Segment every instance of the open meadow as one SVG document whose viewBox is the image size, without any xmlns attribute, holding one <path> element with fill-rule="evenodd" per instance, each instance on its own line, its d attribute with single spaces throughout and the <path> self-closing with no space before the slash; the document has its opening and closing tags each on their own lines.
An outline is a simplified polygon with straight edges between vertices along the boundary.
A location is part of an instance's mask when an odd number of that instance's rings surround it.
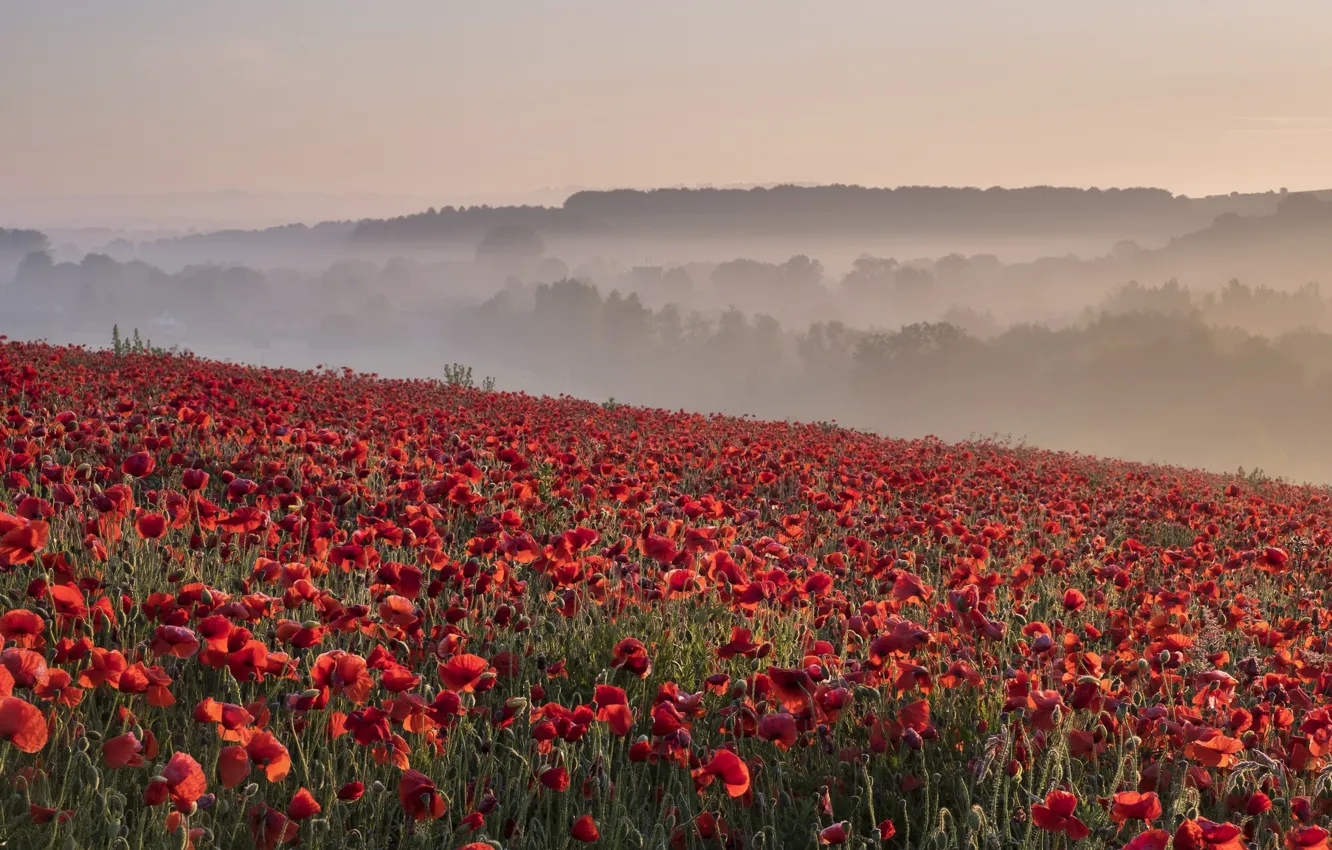
<svg viewBox="0 0 1332 850">
<path fill-rule="evenodd" d="M 941 847 L 1326 848 L 1332 723 L 1327 585 L 1332 503 L 1322 490 L 986 444 L 893 441 L 833 428 L 674 413 L 329 371 L 260 370 L 220 362 L 9 342 L 0 345 L 0 636 L 0 841 L 13 848 L 341 847 L 650 848 Z"/>
</svg>

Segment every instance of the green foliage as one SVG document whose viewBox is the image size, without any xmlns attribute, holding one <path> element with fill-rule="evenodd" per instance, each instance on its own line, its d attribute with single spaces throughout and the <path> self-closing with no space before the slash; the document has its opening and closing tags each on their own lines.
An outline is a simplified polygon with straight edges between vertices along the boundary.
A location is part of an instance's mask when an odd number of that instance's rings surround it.
<svg viewBox="0 0 1332 850">
<path fill-rule="evenodd" d="M 457 363 L 451 363 L 444 366 L 444 380 L 446 384 L 457 387 L 470 388 L 474 387 L 473 372 L 472 367 Z"/>
<path fill-rule="evenodd" d="M 190 352 L 177 346 L 165 347 L 154 345 L 151 340 L 142 337 L 137 327 L 133 329 L 132 335 L 129 340 L 124 339 L 117 324 L 112 329 L 112 352 L 118 357 L 134 355 L 165 356 L 190 356 Z"/>
<path fill-rule="evenodd" d="M 450 386 L 471 389 L 476 387 L 472 367 L 461 363 L 449 363 L 444 368 L 444 383 Z M 480 389 L 485 392 L 491 392 L 495 390 L 496 384 L 495 378 L 491 376 L 485 376 L 481 382 Z"/>
</svg>

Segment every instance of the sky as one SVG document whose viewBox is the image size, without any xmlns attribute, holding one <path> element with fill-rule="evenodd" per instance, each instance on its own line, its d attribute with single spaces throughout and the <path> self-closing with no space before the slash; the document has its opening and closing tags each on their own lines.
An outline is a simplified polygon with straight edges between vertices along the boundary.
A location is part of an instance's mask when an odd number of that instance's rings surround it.
<svg viewBox="0 0 1332 850">
<path fill-rule="evenodd" d="M 1323 42 L 1332 28 L 1332 4 L 1322 0 L 1114 0 L 949 1 L 673 0 L 667 4 L 609 0 L 400 0 L 390 3 L 313 0 L 197 2 L 174 0 L 0 1 L 0 197 L 196 192 L 395 193 L 434 197 L 502 197 L 560 186 L 612 187 L 799 182 L 863 184 L 1157 186 L 1188 194 L 1332 187 L 1332 53 Z"/>
</svg>

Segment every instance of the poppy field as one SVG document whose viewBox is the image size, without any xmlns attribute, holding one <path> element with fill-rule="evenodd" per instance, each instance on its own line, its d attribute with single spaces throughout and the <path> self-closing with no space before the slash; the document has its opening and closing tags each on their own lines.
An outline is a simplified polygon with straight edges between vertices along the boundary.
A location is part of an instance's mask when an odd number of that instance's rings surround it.
<svg viewBox="0 0 1332 850">
<path fill-rule="evenodd" d="M 0 846 L 8 848 L 505 848 L 1129 848 L 1327 850 L 1332 799 L 1331 501 L 1324 489 L 1004 446 L 896 440 L 830 427 L 668 412 L 325 371 L 266 370 L 198 359 L 0 341 Z"/>
</svg>

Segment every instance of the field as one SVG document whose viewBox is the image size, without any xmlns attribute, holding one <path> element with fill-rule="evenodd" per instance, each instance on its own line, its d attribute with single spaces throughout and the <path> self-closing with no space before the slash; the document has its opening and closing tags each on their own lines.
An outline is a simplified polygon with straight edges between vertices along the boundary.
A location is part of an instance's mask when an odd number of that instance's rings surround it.
<svg viewBox="0 0 1332 850">
<path fill-rule="evenodd" d="M 0 663 L 0 839 L 6 848 L 561 848 L 1056 848 L 1326 848 L 1332 762 L 1332 601 L 1327 598 L 1332 505 L 1324 490 L 994 445 L 895 441 L 835 428 L 652 411 L 330 371 L 260 370 L 191 358 L 105 352 L 0 342 Z"/>
</svg>

